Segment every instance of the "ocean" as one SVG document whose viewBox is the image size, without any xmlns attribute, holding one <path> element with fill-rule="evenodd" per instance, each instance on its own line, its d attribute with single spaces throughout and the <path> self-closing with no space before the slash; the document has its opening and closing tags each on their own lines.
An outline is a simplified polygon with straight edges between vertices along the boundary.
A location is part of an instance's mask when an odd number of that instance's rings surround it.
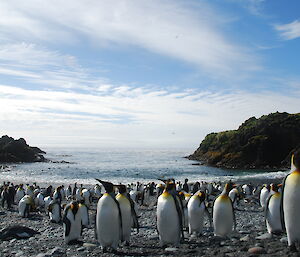
<svg viewBox="0 0 300 257">
<path fill-rule="evenodd" d="M 183 157 L 192 153 L 193 149 L 92 149 L 87 148 L 81 149 L 59 148 L 42 148 L 48 153 L 44 156 L 53 162 L 37 163 L 22 163 L 9 165 L 9 167 L 0 171 L 0 182 L 9 181 L 21 183 L 32 183 L 34 182 L 48 184 L 52 183 L 69 185 L 76 182 L 80 184 L 96 184 L 95 178 L 110 181 L 114 183 L 149 182 L 153 181 L 158 182 L 158 178 L 174 178 L 181 181 L 188 177 L 190 181 L 225 181 L 230 179 L 234 180 L 267 179 L 282 178 L 286 175 L 288 171 L 280 171 L 267 172 L 263 170 L 233 170 L 210 167 L 202 165 L 194 165 L 198 162 L 189 160 Z"/>
</svg>

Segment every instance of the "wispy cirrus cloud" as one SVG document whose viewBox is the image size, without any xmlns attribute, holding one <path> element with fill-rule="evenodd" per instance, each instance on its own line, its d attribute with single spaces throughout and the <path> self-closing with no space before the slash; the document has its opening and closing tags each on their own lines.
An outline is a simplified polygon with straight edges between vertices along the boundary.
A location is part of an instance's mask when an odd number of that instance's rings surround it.
<svg viewBox="0 0 300 257">
<path fill-rule="evenodd" d="M 188 62 L 197 66 L 207 72 L 217 72 L 223 74 L 236 71 L 257 69 L 259 66 L 254 56 L 244 47 L 236 44 L 226 35 L 222 32 L 219 22 L 221 14 L 216 12 L 205 2 L 200 2 L 196 11 L 183 1 L 160 0 L 148 1 L 144 0 L 134 1 L 125 0 L 121 2 L 108 0 L 100 1 L 91 1 L 87 4 L 80 1 L 73 1 L 69 0 L 62 2 L 57 0 L 41 4 L 35 0 L 25 1 L 3 1 L 0 5 L 0 20 L 1 30 L 8 40 L 29 40 L 37 42 L 47 42 L 55 44 L 61 41 L 65 44 L 79 43 L 83 35 L 90 43 L 97 47 L 134 46 L 153 52 Z"/>
<path fill-rule="evenodd" d="M 281 38 L 282 38 L 285 40 L 290 40 L 295 39 L 300 37 L 300 21 L 298 20 L 296 20 L 292 22 L 287 24 L 276 25 L 275 28 L 280 34 Z"/>
</svg>

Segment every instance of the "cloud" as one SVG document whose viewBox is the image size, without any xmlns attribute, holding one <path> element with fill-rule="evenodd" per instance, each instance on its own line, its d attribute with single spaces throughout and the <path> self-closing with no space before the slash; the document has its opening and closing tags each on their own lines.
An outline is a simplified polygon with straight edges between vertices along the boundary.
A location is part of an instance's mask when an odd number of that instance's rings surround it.
<svg viewBox="0 0 300 257">
<path fill-rule="evenodd" d="M 17 40 L 39 42 L 47 42 L 55 45 L 59 43 L 70 44 L 78 43 L 82 40 L 86 43 L 86 39 L 95 46 L 112 48 L 117 47 L 135 46 L 156 53 L 164 55 L 196 65 L 204 71 L 225 74 L 229 72 L 250 70 L 258 68 L 255 58 L 248 50 L 232 42 L 228 36 L 223 33 L 220 20 L 222 15 L 213 10 L 208 3 L 201 2 L 193 6 L 188 5 L 184 1 L 164 0 L 149 1 L 145 0 L 131 0 L 117 1 L 105 0 L 101 1 L 91 0 L 89 4 L 79 1 L 67 0 L 63 2 L 56 0 L 41 4 L 36 0 L 26 1 L 3 1 L 0 5 L 0 23 L 2 34 L 6 36 L 8 40 Z"/>
<path fill-rule="evenodd" d="M 291 96 L 284 96 L 278 93 L 267 91 L 259 93 L 251 93 L 243 91 L 237 91 L 228 93 L 220 92 L 185 90 L 176 93 L 163 90 L 159 91 L 155 88 L 134 88 L 124 86 L 120 87 L 112 85 L 111 94 L 105 95 L 96 95 L 92 92 L 86 94 L 71 92 L 31 90 L 5 85 L 0 85 L 0 120 L 3 132 L 18 137 L 23 136 L 39 144 L 73 144 L 90 146 L 141 147 L 187 147 L 196 148 L 207 133 L 237 128 L 243 121 L 252 116 L 259 116 L 276 111 L 285 111 L 294 113 L 299 111 L 298 100 L 300 96 L 300 92 L 295 90 Z"/>
<path fill-rule="evenodd" d="M 292 22 L 287 24 L 277 25 L 276 24 L 275 29 L 279 32 L 281 37 L 285 40 L 290 40 L 295 39 L 299 37 L 300 37 L 300 21 L 298 20 L 296 20 Z"/>
</svg>

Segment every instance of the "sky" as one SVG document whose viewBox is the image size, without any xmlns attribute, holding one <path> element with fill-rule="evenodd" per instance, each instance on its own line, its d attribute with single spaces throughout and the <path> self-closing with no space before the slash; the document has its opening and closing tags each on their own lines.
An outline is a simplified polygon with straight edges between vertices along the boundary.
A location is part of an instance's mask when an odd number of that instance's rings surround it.
<svg viewBox="0 0 300 257">
<path fill-rule="evenodd" d="M 156 148 L 183 148 L 196 149 L 208 133 L 236 129 L 244 121 L 253 116 L 258 117 L 277 111 L 281 112 L 298 113 L 300 108 L 300 1 L 296 0 L 129 0 L 51 0 L 47 1 L 31 0 L 1 0 L 0 5 L 0 114 L 1 134 L 17 138 L 24 137 L 30 145 L 45 147 Z"/>
</svg>

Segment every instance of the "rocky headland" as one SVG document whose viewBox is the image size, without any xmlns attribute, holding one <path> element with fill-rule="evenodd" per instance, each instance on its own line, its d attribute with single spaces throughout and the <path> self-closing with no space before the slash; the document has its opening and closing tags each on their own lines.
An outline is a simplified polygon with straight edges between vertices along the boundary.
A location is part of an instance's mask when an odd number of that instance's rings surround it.
<svg viewBox="0 0 300 257">
<path fill-rule="evenodd" d="M 21 138 L 16 140 L 13 138 L 6 135 L 0 138 L 0 163 L 10 163 L 31 162 L 41 162 L 46 161 L 45 157 L 42 155 L 46 153 L 37 147 L 33 147 L 28 145 L 25 140 L 26 139 Z"/>
<path fill-rule="evenodd" d="M 276 112 L 263 116 L 258 119 L 253 116 L 240 125 L 238 129 L 208 134 L 194 153 L 186 158 L 199 161 L 204 164 L 223 168 L 238 169 L 268 169 L 289 168 L 291 153 L 300 148 L 300 113 L 294 114 Z"/>
</svg>

